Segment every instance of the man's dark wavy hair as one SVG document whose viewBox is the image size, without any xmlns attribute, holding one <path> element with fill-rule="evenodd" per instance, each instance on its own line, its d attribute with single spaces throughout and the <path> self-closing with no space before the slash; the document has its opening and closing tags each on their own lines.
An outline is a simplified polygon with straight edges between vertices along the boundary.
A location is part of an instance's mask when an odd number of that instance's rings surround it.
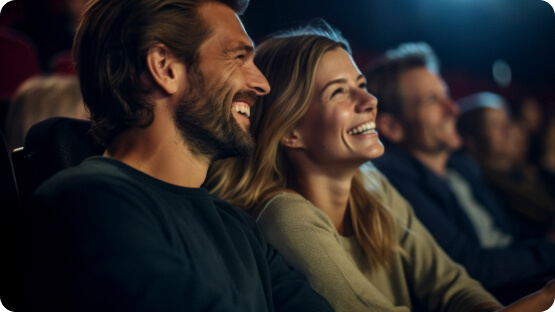
<svg viewBox="0 0 555 312">
<path fill-rule="evenodd" d="M 146 59 L 149 49 L 159 43 L 166 45 L 174 55 L 183 61 L 189 71 L 197 70 L 199 61 L 198 48 L 210 36 L 212 31 L 200 15 L 198 9 L 202 3 L 215 0 L 92 0 L 88 4 L 84 12 L 74 40 L 73 51 L 76 72 L 80 81 L 82 94 L 91 116 L 92 132 L 96 139 L 106 147 L 118 134 L 133 126 L 148 126 L 153 120 L 153 105 L 146 96 L 147 91 L 141 81 L 141 74 L 147 71 Z M 217 0 L 231 8 L 238 13 L 243 13 L 248 5 L 249 0 Z"/>
</svg>

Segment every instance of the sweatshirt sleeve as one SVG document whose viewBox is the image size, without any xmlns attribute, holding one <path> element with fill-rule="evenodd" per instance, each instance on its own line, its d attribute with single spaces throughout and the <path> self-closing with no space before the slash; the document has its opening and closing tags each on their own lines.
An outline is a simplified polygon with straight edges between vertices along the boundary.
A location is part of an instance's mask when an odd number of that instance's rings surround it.
<svg viewBox="0 0 555 312">
<path fill-rule="evenodd" d="M 382 175 L 375 171 L 366 173 L 368 177 L 378 182 L 381 196 L 384 203 L 391 210 L 399 225 L 398 232 L 400 236 L 400 245 L 403 250 L 404 266 L 406 270 L 407 281 L 417 297 L 431 311 L 471 311 L 478 303 L 489 302 L 498 303 L 496 299 L 483 288 L 479 282 L 469 277 L 464 268 L 451 260 L 447 254 L 439 246 L 427 230 L 416 217 L 410 205 Z"/>
<path fill-rule="evenodd" d="M 163 231 L 145 209 L 141 209 L 149 199 L 127 189 L 97 184 L 88 184 L 84 187 L 78 182 L 74 186 L 52 198 L 42 195 L 50 192 L 45 190 L 34 196 L 32 222 L 33 226 L 34 250 L 31 280 L 34 309 L 42 311 L 177 311 L 194 310 L 213 311 L 213 307 L 222 307 L 223 301 L 207 289 L 215 289 L 187 266 L 176 252 L 169 247 Z"/>
<path fill-rule="evenodd" d="M 409 311 L 408 307 L 396 307 L 386 298 L 381 294 L 379 290 L 366 279 L 356 266 L 348 257 L 345 251 L 334 236 L 334 229 L 328 217 L 300 195 L 280 194 L 271 198 L 259 216 L 258 221 L 267 239 L 284 257 L 288 263 L 306 275 L 314 289 L 329 301 L 335 311 L 381 311 L 394 312 Z"/>
</svg>

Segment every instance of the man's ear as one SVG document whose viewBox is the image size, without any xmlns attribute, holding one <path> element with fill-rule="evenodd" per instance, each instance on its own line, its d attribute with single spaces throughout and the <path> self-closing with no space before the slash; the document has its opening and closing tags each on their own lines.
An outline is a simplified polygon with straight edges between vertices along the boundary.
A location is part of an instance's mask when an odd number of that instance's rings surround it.
<svg viewBox="0 0 555 312">
<path fill-rule="evenodd" d="M 168 94 L 175 94 L 179 89 L 179 82 L 182 81 L 181 76 L 186 74 L 184 66 L 173 54 L 166 45 L 158 44 L 149 49 L 147 56 L 147 66 L 151 75 L 153 82 Z"/>
<path fill-rule="evenodd" d="M 380 136 L 382 136 L 393 143 L 397 144 L 402 142 L 404 139 L 404 129 L 401 123 L 392 115 L 388 113 L 380 113 L 377 117 L 376 122 L 376 126 Z"/>
<path fill-rule="evenodd" d="M 281 137 L 280 142 L 283 146 L 290 148 L 302 148 L 304 147 L 304 143 L 297 129 L 294 129 L 286 133 Z"/>
</svg>

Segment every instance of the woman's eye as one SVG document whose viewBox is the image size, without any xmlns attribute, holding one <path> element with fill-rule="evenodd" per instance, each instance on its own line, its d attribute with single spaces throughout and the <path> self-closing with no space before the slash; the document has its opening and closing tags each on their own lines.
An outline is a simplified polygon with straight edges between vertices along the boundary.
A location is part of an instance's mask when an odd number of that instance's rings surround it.
<svg viewBox="0 0 555 312">
<path fill-rule="evenodd" d="M 330 97 L 330 99 L 334 97 L 335 95 L 343 93 L 346 93 L 346 89 L 344 88 L 339 88 L 335 90 L 334 90 Z"/>
<path fill-rule="evenodd" d="M 367 83 L 361 83 L 359 86 L 359 88 L 367 90 Z"/>
</svg>

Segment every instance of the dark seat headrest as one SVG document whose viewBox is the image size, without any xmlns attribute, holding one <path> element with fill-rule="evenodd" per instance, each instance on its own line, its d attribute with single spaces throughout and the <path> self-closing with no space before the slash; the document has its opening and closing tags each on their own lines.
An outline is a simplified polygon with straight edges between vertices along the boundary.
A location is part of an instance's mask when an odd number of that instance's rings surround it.
<svg viewBox="0 0 555 312">
<path fill-rule="evenodd" d="M 80 164 L 86 157 L 97 155 L 102 155 L 105 149 L 104 147 L 96 143 L 91 133 L 91 126 L 89 121 L 75 119 L 63 117 L 55 117 L 40 122 L 34 125 L 27 133 L 23 150 L 18 152 L 14 152 L 14 165 L 16 162 L 16 158 L 24 158 L 17 160 L 19 166 L 23 167 L 21 171 L 22 179 L 25 179 L 24 184 L 25 192 L 22 196 L 29 196 L 37 186 L 51 176 L 59 171 Z M 20 176 L 17 172 L 19 168 L 16 168 L 16 174 L 20 180 Z"/>
</svg>

